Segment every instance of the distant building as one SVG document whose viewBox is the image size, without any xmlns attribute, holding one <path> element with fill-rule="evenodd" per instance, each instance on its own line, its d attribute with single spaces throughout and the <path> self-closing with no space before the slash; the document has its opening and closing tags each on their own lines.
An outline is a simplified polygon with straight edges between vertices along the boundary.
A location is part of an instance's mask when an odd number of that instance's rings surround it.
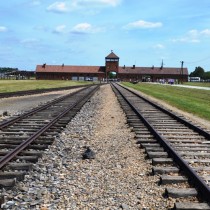
<svg viewBox="0 0 210 210">
<path fill-rule="evenodd" d="M 157 82 L 162 81 L 167 82 L 172 80 L 176 80 L 186 82 L 188 81 L 188 69 L 186 68 L 163 67 L 163 63 L 160 67 L 137 67 L 134 65 L 130 67 L 125 66 L 119 66 L 119 57 L 111 51 L 109 55 L 105 57 L 105 66 L 81 66 L 63 65 L 65 64 L 59 65 L 49 65 L 45 64 L 41 65 L 37 65 L 36 70 L 36 79 L 44 80 L 84 80 L 103 81 L 109 78 L 110 72 L 115 72 L 116 76 L 115 78 L 121 81 L 146 81 Z"/>
<path fill-rule="evenodd" d="M 201 80 L 201 78 L 199 77 L 188 77 L 188 82 L 200 82 Z"/>
</svg>

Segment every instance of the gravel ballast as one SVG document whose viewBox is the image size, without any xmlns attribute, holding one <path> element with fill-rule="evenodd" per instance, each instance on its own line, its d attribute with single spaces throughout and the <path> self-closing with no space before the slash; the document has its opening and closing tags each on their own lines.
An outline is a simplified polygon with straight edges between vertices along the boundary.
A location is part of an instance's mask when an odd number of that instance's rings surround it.
<svg viewBox="0 0 210 210">
<path fill-rule="evenodd" d="M 171 206 L 170 199 L 166 199 L 161 195 L 166 191 L 164 187 L 158 186 L 159 177 L 150 175 L 151 171 L 150 160 L 145 160 L 145 155 L 144 150 L 140 149 L 136 143 L 133 133 L 126 123 L 126 118 L 110 86 L 105 84 L 83 107 L 62 133 L 55 140 L 54 144 L 50 146 L 41 159 L 36 163 L 23 182 L 18 182 L 13 190 L 1 190 L 7 202 L 1 206 L 5 209 L 39 209 L 43 210 L 72 209 L 108 209 L 112 210 L 117 209 L 130 209 L 134 210 L 141 209 L 147 210 L 158 209 L 166 209 Z M 89 146 L 94 155 L 89 159 L 83 158 L 84 153 Z"/>
</svg>

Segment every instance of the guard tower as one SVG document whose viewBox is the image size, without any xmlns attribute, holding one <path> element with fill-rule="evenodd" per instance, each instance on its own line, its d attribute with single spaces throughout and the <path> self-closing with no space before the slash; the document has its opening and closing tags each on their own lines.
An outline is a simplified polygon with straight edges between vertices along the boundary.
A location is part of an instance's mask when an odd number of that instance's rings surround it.
<svg viewBox="0 0 210 210">
<path fill-rule="evenodd" d="M 118 73 L 119 63 L 119 58 L 116 54 L 115 55 L 111 49 L 111 53 L 107 56 L 106 55 L 105 60 L 106 74 L 108 74 L 110 72 L 114 72 Z"/>
</svg>

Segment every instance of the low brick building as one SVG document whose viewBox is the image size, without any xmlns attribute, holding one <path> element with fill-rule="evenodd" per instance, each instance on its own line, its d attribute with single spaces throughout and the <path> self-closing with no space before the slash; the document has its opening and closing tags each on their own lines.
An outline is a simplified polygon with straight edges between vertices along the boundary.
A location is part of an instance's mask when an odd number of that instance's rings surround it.
<svg viewBox="0 0 210 210">
<path fill-rule="evenodd" d="M 86 80 L 101 81 L 105 81 L 106 79 L 110 79 L 110 72 L 114 72 L 116 74 L 115 79 L 122 81 L 146 81 L 157 82 L 182 81 L 188 81 L 188 69 L 186 68 L 162 67 L 164 66 L 158 67 L 137 67 L 134 65 L 130 67 L 124 66 L 119 66 L 119 57 L 112 52 L 107 56 L 105 58 L 105 66 L 83 66 L 59 65 L 49 65 L 45 64 L 41 65 L 37 65 L 36 70 L 36 79 L 57 80 Z"/>
</svg>

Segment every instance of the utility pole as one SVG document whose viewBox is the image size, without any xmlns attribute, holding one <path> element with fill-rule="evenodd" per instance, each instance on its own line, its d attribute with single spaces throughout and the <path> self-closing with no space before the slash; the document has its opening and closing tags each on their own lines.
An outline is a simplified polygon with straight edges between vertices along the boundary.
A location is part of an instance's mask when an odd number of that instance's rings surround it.
<svg viewBox="0 0 210 210">
<path fill-rule="evenodd" d="M 181 63 L 181 73 L 180 71 L 181 77 L 181 84 L 183 84 L 183 79 L 184 81 L 183 74 L 183 67 L 184 61 L 180 61 Z"/>
</svg>

